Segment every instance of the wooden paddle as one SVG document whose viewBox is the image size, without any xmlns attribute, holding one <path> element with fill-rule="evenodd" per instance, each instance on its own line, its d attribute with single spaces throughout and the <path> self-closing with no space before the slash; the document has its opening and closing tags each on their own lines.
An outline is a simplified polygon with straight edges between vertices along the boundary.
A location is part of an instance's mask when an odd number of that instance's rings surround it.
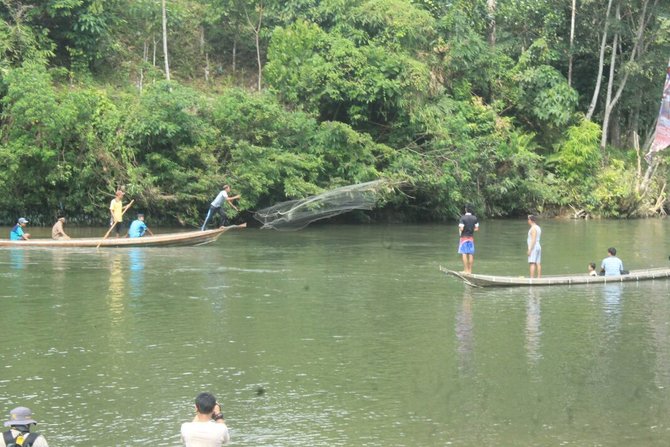
<svg viewBox="0 0 670 447">
<path fill-rule="evenodd" d="M 96 249 L 99 248 L 102 243 L 106 239 L 117 224 L 119 222 L 114 222 L 110 227 L 110 228 L 104 236 L 102 240 L 100 241 L 96 247 Z M 122 216 L 131 207 L 134 202 L 134 199 L 123 208 L 122 212 Z"/>
</svg>

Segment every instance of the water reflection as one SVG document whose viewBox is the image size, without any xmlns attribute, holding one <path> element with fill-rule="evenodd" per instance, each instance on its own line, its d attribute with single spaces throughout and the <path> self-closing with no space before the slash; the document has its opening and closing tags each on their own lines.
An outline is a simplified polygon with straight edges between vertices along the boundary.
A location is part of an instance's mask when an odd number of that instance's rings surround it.
<svg viewBox="0 0 670 447">
<path fill-rule="evenodd" d="M 26 264 L 27 250 L 23 249 L 17 249 L 11 248 L 9 251 L 10 264 L 11 268 L 20 270 L 24 269 Z"/>
<path fill-rule="evenodd" d="M 609 283 L 603 285 L 602 291 L 603 295 L 603 309 L 605 320 L 605 325 L 607 334 L 612 337 L 618 332 L 620 324 L 621 314 L 621 297 L 623 284 L 619 283 Z"/>
<path fill-rule="evenodd" d="M 144 283 L 144 278 L 145 260 L 146 254 L 144 249 L 140 248 L 130 248 L 128 253 L 130 277 L 130 295 L 133 297 L 139 297 L 143 295 Z"/>
<path fill-rule="evenodd" d="M 109 271 L 110 269 L 108 291 L 108 300 L 110 312 L 118 317 L 122 317 L 124 306 L 124 292 L 125 286 L 124 281 L 122 259 L 123 253 L 116 251 L 110 252 Z"/>
<path fill-rule="evenodd" d="M 473 302 L 472 291 L 471 287 L 466 286 L 463 293 L 463 297 L 460 308 L 456 314 L 455 328 L 456 334 L 459 371 L 467 375 L 472 370 L 473 366 L 474 333 L 472 307 Z"/>
<path fill-rule="evenodd" d="M 528 362 L 531 367 L 535 367 L 542 358 L 541 347 L 541 304 L 540 289 L 535 287 L 530 287 L 528 291 L 528 295 L 526 303 L 526 316 L 525 345 Z"/>
<path fill-rule="evenodd" d="M 654 381 L 656 386 L 660 389 L 666 389 L 670 388 L 670 327 L 668 323 L 670 320 L 670 302 L 668 299 L 669 291 L 666 281 L 664 287 L 659 287 L 658 290 L 652 289 L 652 293 L 649 294 L 649 307 L 645 312 L 649 321 L 654 347 L 656 365 L 654 373 Z"/>
</svg>

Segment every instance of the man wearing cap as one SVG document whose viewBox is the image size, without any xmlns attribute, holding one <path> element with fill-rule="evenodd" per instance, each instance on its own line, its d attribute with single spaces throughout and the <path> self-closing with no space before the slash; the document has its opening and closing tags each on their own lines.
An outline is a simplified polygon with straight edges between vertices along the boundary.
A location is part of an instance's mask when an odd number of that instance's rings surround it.
<svg viewBox="0 0 670 447">
<path fill-rule="evenodd" d="M 38 424 L 32 417 L 32 413 L 30 409 L 26 407 L 18 407 L 10 411 L 10 419 L 4 423 L 4 427 L 10 427 L 10 429 L 4 432 L 2 438 L 0 438 L 0 447 L 6 447 L 9 445 L 21 445 L 24 447 L 49 447 L 46 439 L 40 433 L 30 433 L 31 426 Z"/>
<path fill-rule="evenodd" d="M 121 190 L 117 190 L 115 194 L 115 198 L 111 201 L 109 209 L 111 216 L 110 224 L 114 229 L 116 233 L 116 237 L 119 237 L 123 231 L 124 227 L 123 222 L 123 216 L 124 210 L 122 200 L 125 193 Z"/>
<path fill-rule="evenodd" d="M 27 240 L 31 237 L 29 233 L 25 233 L 23 229 L 29 221 L 22 217 L 19 218 L 17 223 L 10 232 L 10 240 L 16 241 L 21 240 Z"/>
<path fill-rule="evenodd" d="M 53 225 L 52 230 L 52 238 L 56 240 L 61 240 L 70 239 L 70 238 L 64 231 L 63 226 L 65 222 L 65 218 L 61 216 L 57 220 L 57 222 Z"/>
</svg>

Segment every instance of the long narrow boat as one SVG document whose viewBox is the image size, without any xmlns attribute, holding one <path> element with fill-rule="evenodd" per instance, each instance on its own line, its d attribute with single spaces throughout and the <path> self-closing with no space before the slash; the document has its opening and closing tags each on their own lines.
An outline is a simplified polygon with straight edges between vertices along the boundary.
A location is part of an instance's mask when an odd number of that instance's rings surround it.
<svg viewBox="0 0 670 447">
<path fill-rule="evenodd" d="M 458 278 L 468 285 L 475 287 L 498 287 L 531 286 L 571 285 L 584 284 L 606 284 L 670 278 L 670 268 L 658 268 L 639 270 L 631 270 L 629 274 L 617 276 L 590 276 L 586 274 L 544 276 L 540 278 L 535 278 L 507 276 L 502 276 L 475 274 L 467 274 L 447 269 L 441 266 L 439 270 L 449 275 Z"/>
<path fill-rule="evenodd" d="M 197 246 L 215 242 L 217 238 L 230 229 L 241 228 L 245 228 L 247 224 L 228 226 L 210 230 L 160 234 L 156 234 L 152 236 L 146 236 L 138 238 L 119 238 L 113 237 L 104 239 L 102 238 L 75 238 L 64 240 L 42 239 L 34 239 L 18 241 L 13 241 L 5 239 L 0 239 L 0 247 L 7 248 L 76 248 L 95 247 L 106 248 L 130 247 L 185 246 Z"/>
</svg>

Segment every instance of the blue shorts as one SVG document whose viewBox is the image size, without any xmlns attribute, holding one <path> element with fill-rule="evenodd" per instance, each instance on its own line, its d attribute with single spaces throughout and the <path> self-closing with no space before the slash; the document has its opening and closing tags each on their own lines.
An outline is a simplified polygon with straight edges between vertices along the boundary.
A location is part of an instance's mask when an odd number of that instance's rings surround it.
<svg viewBox="0 0 670 447">
<path fill-rule="evenodd" d="M 474 254 L 475 252 L 474 241 L 471 239 L 460 240 L 458 251 L 458 254 Z"/>
<path fill-rule="evenodd" d="M 539 264 L 541 263 L 541 247 L 536 245 L 533 249 L 528 257 L 528 263 L 532 263 Z"/>
</svg>

